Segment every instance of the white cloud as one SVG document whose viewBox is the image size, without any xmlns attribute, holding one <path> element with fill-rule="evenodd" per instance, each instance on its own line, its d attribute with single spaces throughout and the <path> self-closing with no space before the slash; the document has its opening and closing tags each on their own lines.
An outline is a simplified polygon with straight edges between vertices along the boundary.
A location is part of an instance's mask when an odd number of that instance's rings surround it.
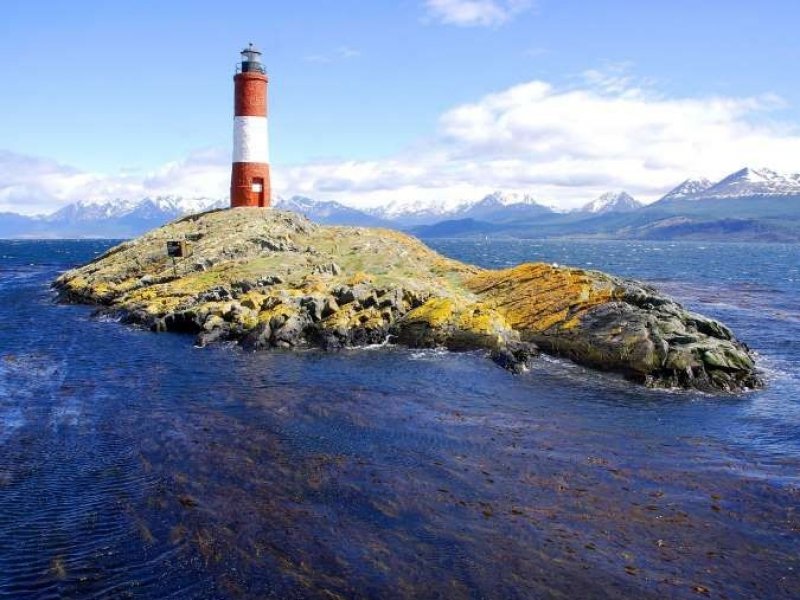
<svg viewBox="0 0 800 600">
<path fill-rule="evenodd" d="M 531 193 L 549 203 L 566 208 L 579 205 L 609 190 L 624 189 L 642 201 L 654 200 L 689 176 L 721 177 L 744 166 L 765 166 L 794 173 L 800 169 L 800 132 L 797 125 L 771 122 L 771 112 L 784 106 L 779 98 L 768 94 L 754 97 L 665 97 L 619 73 L 591 72 L 579 83 L 565 89 L 544 81 L 530 81 L 455 107 L 441 115 L 436 131 L 411 149 L 380 160 L 334 160 L 273 168 L 275 192 L 283 194 L 300 194 L 362 207 L 398 201 L 447 201 L 477 198 L 496 189 Z M 77 199 L 100 199 L 165 194 L 224 196 L 228 194 L 229 162 L 228 152 L 199 152 L 146 174 L 105 175 L 84 173 L 44 160 L 0 152 L 0 209 L 39 213 Z"/>
<path fill-rule="evenodd" d="M 429 16 L 433 19 L 442 23 L 460 26 L 498 26 L 504 24 L 520 13 L 532 7 L 532 0 L 426 0 L 425 3 Z"/>
<path fill-rule="evenodd" d="M 746 165 L 765 166 L 788 171 L 799 171 L 800 133 L 795 125 L 764 123 L 767 113 L 782 106 L 780 99 L 768 94 L 756 97 L 664 98 L 622 76 L 594 72 L 579 86 L 563 89 L 542 81 L 529 82 L 451 109 L 441 116 L 435 136 L 419 150 L 379 161 L 329 162 L 281 170 L 281 188 L 320 198 L 334 199 L 362 207 L 397 200 L 446 200 L 476 197 L 496 189 L 533 193 L 545 201 L 564 208 L 579 205 L 611 189 L 625 189 L 644 201 L 654 200 L 689 176 L 719 178 Z"/>
<path fill-rule="evenodd" d="M 199 151 L 182 160 L 170 162 L 155 170 L 147 173 L 125 172 L 113 175 L 83 172 L 52 160 L 16 154 L 8 151 L 0 151 L 0 212 L 8 211 L 31 215 L 51 212 L 70 202 L 83 200 L 100 202 L 117 198 L 136 199 L 148 196 L 170 195 L 222 197 L 228 194 L 230 166 L 228 153 L 213 151 Z"/>
<path fill-rule="evenodd" d="M 348 46 L 341 46 L 327 53 L 319 53 L 307 55 L 303 58 L 304 61 L 313 63 L 328 64 L 338 61 L 352 59 L 360 56 L 361 52 Z"/>
</svg>

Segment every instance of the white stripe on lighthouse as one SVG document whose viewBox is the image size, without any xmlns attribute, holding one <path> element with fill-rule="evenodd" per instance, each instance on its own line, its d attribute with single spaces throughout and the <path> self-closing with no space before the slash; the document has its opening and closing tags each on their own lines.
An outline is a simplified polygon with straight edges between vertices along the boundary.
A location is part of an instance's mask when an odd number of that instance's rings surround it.
<svg viewBox="0 0 800 600">
<path fill-rule="evenodd" d="M 234 124 L 233 162 L 260 163 L 269 163 L 268 128 L 268 118 L 258 116 L 235 116 Z"/>
</svg>

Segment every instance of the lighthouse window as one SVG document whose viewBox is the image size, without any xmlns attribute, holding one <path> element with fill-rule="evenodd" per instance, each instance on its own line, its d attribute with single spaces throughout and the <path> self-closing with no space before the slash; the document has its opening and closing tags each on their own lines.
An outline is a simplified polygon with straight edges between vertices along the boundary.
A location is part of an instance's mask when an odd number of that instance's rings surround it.
<svg viewBox="0 0 800 600">
<path fill-rule="evenodd" d="M 259 193 L 263 192 L 263 184 L 260 182 L 253 182 L 251 188 L 252 192 Z"/>
</svg>

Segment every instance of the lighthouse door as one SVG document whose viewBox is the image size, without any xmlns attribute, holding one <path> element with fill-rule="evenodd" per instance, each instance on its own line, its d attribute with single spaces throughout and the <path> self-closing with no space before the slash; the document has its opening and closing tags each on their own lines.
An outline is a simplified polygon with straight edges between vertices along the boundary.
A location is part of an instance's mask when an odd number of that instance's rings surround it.
<svg viewBox="0 0 800 600">
<path fill-rule="evenodd" d="M 265 207 L 264 192 L 264 178 L 253 178 L 251 188 L 252 198 L 254 202 L 254 205 L 261 207 Z"/>
</svg>

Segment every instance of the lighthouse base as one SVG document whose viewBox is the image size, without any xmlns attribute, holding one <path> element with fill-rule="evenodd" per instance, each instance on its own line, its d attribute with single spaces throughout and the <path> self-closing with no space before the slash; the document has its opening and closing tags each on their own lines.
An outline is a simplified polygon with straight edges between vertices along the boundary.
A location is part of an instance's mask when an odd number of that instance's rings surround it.
<svg viewBox="0 0 800 600">
<path fill-rule="evenodd" d="M 248 163 L 238 162 L 232 164 L 231 187 L 231 208 L 242 207 L 267 207 L 271 205 L 270 169 L 268 164 L 260 163 Z"/>
</svg>

